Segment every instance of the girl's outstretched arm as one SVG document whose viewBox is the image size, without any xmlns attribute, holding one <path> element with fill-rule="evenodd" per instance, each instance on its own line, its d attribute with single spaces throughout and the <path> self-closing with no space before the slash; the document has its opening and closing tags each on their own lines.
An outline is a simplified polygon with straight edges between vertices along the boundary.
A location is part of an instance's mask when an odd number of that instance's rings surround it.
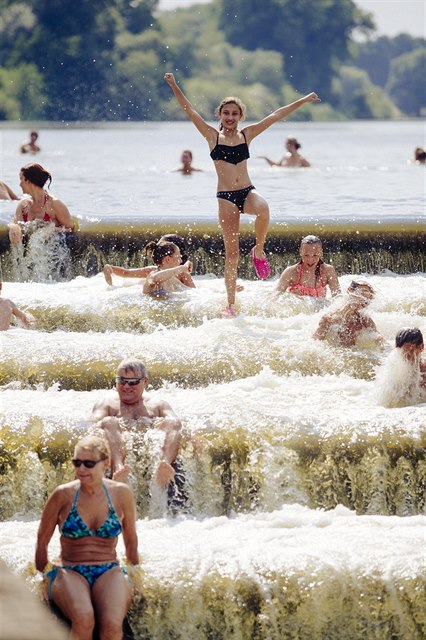
<svg viewBox="0 0 426 640">
<path fill-rule="evenodd" d="M 210 138 L 214 144 L 217 133 L 216 129 L 207 123 L 198 113 L 179 87 L 178 86 L 174 77 L 173 73 L 165 73 L 164 78 L 171 88 L 180 106 L 202 135 L 210 142 Z"/>
<path fill-rule="evenodd" d="M 287 117 L 297 110 L 305 104 L 311 102 L 322 102 L 315 92 L 311 92 L 311 93 L 285 106 L 279 108 L 260 121 L 252 125 L 247 126 L 244 130 L 249 142 L 255 137 L 271 126 L 273 124 Z"/>
</svg>

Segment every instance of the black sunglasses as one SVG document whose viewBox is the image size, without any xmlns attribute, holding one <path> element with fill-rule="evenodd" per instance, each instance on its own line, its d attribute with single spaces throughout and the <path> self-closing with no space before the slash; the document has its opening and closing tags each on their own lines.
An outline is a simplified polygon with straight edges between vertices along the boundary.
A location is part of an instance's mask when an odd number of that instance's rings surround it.
<svg viewBox="0 0 426 640">
<path fill-rule="evenodd" d="M 104 458 L 95 461 L 94 460 L 90 460 L 72 459 L 72 463 L 74 467 L 78 468 L 82 465 L 86 466 L 85 467 L 90 469 L 94 467 L 95 465 L 104 460 Z"/>
<path fill-rule="evenodd" d="M 128 378 L 120 376 L 116 376 L 116 382 L 121 385 L 123 385 L 127 384 L 130 386 L 135 386 L 141 382 L 145 378 Z"/>
</svg>

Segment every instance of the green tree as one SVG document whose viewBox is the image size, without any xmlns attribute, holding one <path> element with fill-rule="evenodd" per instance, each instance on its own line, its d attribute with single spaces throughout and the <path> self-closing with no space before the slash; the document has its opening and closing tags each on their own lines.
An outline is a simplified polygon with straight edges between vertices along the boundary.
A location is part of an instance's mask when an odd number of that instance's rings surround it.
<svg viewBox="0 0 426 640">
<path fill-rule="evenodd" d="M 372 84 L 368 74 L 364 71 L 355 67 L 346 67 L 344 66 L 340 68 L 339 73 L 333 81 L 333 89 L 335 96 L 335 103 L 340 112 L 344 113 L 346 118 L 355 119 L 371 119 L 376 118 L 385 119 L 398 116 L 399 112 L 381 88 Z"/>
<path fill-rule="evenodd" d="M 414 38 L 407 34 L 400 34 L 393 38 L 385 36 L 380 37 L 372 41 L 356 44 L 356 50 L 354 64 L 367 72 L 369 76 L 374 84 L 384 88 L 388 80 L 390 66 L 393 59 L 422 46 L 426 45 L 425 39 L 421 38 Z"/>
<path fill-rule="evenodd" d="M 42 118 L 44 111 L 44 105 L 46 98 L 43 92 L 43 83 L 42 78 L 35 65 L 22 64 L 12 69 L 0 68 L 0 120 L 30 120 Z"/>
<path fill-rule="evenodd" d="M 385 88 L 394 101 L 397 106 L 406 114 L 412 116 L 419 116 L 426 111 L 426 93 L 424 79 L 426 76 L 426 48 L 422 47 L 403 55 L 393 60 L 390 67 L 389 79 Z"/>
<path fill-rule="evenodd" d="M 337 65 L 349 57 L 350 34 L 357 28 L 372 29 L 374 25 L 369 16 L 360 11 L 352 0 L 265 0 L 261 3 L 256 0 L 219 0 L 221 9 L 219 23 L 227 38 L 232 44 L 251 50 L 259 48 L 276 50 L 283 54 L 287 78 L 297 90 L 304 93 L 313 89 L 324 94 L 328 94 Z"/>
</svg>

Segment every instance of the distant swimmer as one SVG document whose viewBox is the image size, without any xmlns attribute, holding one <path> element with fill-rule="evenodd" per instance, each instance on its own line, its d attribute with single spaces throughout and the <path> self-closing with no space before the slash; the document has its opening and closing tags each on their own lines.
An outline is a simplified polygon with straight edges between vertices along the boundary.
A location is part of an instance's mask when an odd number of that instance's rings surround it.
<svg viewBox="0 0 426 640">
<path fill-rule="evenodd" d="M 227 295 L 227 305 L 221 315 L 226 318 L 231 318 L 237 315 L 235 304 L 239 255 L 239 233 L 241 212 L 256 215 L 255 226 L 256 241 L 250 252 L 257 278 L 266 279 L 270 274 L 270 268 L 264 249 L 269 223 L 269 207 L 266 201 L 251 182 L 247 168 L 247 161 L 250 156 L 249 146 L 253 139 L 275 123 L 282 120 L 307 103 L 320 102 L 318 95 L 313 92 L 286 106 L 281 107 L 258 122 L 247 126 L 240 130 L 239 126 L 245 117 L 246 107 L 238 97 L 225 97 L 216 108 L 216 114 L 220 120 L 219 130 L 205 121 L 195 109 L 176 83 L 173 73 L 166 73 L 164 77 L 171 88 L 181 108 L 207 142 L 210 150 L 210 155 L 214 163 L 218 178 L 216 195 L 219 209 L 219 220 L 222 230 L 225 252 L 225 263 L 224 276 Z"/>
<path fill-rule="evenodd" d="M 112 275 L 116 275 L 125 278 L 145 278 L 153 272 L 157 271 L 157 267 L 153 265 L 139 268 L 128 269 L 113 265 L 106 264 L 103 271 L 106 282 L 112 287 Z M 178 246 L 180 250 L 182 265 L 189 259 L 188 252 L 188 245 L 185 239 L 181 236 L 177 234 L 165 234 L 160 238 L 159 242 L 171 242 Z M 183 272 L 178 277 L 186 286 L 194 288 L 195 284 L 190 274 Z M 145 251 L 147 256 L 152 257 L 153 247 L 156 243 L 148 243 Z"/>
<path fill-rule="evenodd" d="M 424 342 L 422 332 L 417 327 L 407 327 L 398 331 L 395 340 L 395 347 L 391 352 L 382 367 L 378 370 L 376 378 L 377 400 L 380 405 L 387 407 L 397 407 L 408 406 L 426 400 L 426 363 L 420 358 L 424 348 Z"/>
<path fill-rule="evenodd" d="M 426 151 L 422 148 L 418 147 L 415 149 L 414 158 L 414 162 L 417 164 L 426 164 Z"/>
<path fill-rule="evenodd" d="M 38 132 L 34 130 L 33 129 L 30 133 L 30 140 L 27 142 L 21 145 L 20 150 L 21 153 L 29 153 L 34 154 L 41 151 L 40 147 L 36 144 L 37 141 L 39 136 Z"/>
<path fill-rule="evenodd" d="M 301 258 L 300 262 L 285 269 L 281 275 L 276 288 L 277 292 L 286 292 L 293 293 L 300 296 L 306 296 L 316 298 L 325 298 L 328 286 L 333 297 L 341 293 L 337 273 L 332 265 L 324 263 L 323 258 L 323 253 L 322 242 L 320 238 L 314 235 L 308 235 L 302 239 L 299 251 Z"/>
<path fill-rule="evenodd" d="M 28 195 L 28 198 L 23 198 L 18 205 L 13 219 L 9 225 L 9 236 L 11 244 L 19 245 L 22 241 L 24 226 L 28 222 L 36 222 L 42 224 L 54 223 L 57 231 L 72 231 L 74 227 L 74 222 L 68 209 L 63 202 L 48 192 L 44 187 L 47 182 L 51 183 L 52 175 L 38 163 L 31 163 L 21 168 L 19 176 L 21 188 L 24 194 Z"/>
<path fill-rule="evenodd" d="M 192 263 L 188 260 L 183 264 L 180 250 L 178 246 L 171 242 L 152 242 L 147 245 L 147 249 L 152 249 L 152 258 L 156 267 L 147 277 L 143 285 L 143 293 L 154 295 L 166 295 L 172 292 L 180 291 L 194 287 L 191 276 L 192 268 Z"/>
<path fill-rule="evenodd" d="M 350 347 L 355 346 L 358 336 L 362 330 L 368 330 L 377 344 L 383 346 L 385 342 L 378 330 L 372 318 L 365 313 L 366 308 L 374 298 L 375 294 L 373 287 L 369 284 L 365 282 L 352 281 L 347 290 L 348 298 L 339 308 L 323 315 L 315 332 L 312 337 L 319 340 L 327 340 L 337 346 Z"/>
<path fill-rule="evenodd" d="M 181 161 L 182 165 L 180 168 L 173 170 L 176 172 L 180 172 L 184 175 L 190 175 L 194 172 L 202 172 L 202 170 L 198 168 L 195 168 L 192 164 L 193 159 L 193 155 L 191 150 L 183 150 L 181 157 Z"/>
<path fill-rule="evenodd" d="M 20 310 L 11 300 L 0 297 L 0 331 L 4 331 L 10 328 L 12 321 L 16 318 L 22 322 L 26 328 L 32 328 L 35 319 L 30 315 Z M 0 296 L 2 291 L 2 283 L 0 280 Z"/>
<path fill-rule="evenodd" d="M 285 144 L 287 151 L 286 155 L 281 158 L 278 162 L 272 160 L 265 156 L 259 156 L 259 158 L 266 160 L 270 166 L 276 166 L 289 168 L 310 167 L 310 163 L 297 151 L 301 148 L 301 145 L 295 137 L 290 136 L 286 138 Z"/>
<path fill-rule="evenodd" d="M 0 180 L 0 200 L 18 200 L 20 199 L 12 190 L 6 183 Z"/>
</svg>

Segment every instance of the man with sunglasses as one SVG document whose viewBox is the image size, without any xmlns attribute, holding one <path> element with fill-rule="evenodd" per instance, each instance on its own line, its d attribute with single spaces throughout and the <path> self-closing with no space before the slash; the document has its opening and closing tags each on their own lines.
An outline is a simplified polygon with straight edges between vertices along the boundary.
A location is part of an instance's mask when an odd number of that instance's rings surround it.
<svg viewBox="0 0 426 640">
<path fill-rule="evenodd" d="M 112 479 L 127 482 L 130 469 L 125 462 L 125 449 L 122 435 L 122 431 L 127 421 L 137 421 L 141 427 L 148 424 L 165 432 L 162 450 L 162 457 L 155 472 L 154 477 L 157 484 L 164 488 L 168 486 L 175 476 L 174 462 L 179 451 L 180 442 L 181 422 L 169 404 L 165 401 L 154 398 L 144 393 L 148 380 L 147 372 L 144 363 L 137 359 L 126 359 L 119 364 L 116 373 L 116 391 L 108 397 L 95 404 L 92 410 L 92 419 L 95 426 L 103 429 L 110 446 L 111 453 Z"/>
</svg>

